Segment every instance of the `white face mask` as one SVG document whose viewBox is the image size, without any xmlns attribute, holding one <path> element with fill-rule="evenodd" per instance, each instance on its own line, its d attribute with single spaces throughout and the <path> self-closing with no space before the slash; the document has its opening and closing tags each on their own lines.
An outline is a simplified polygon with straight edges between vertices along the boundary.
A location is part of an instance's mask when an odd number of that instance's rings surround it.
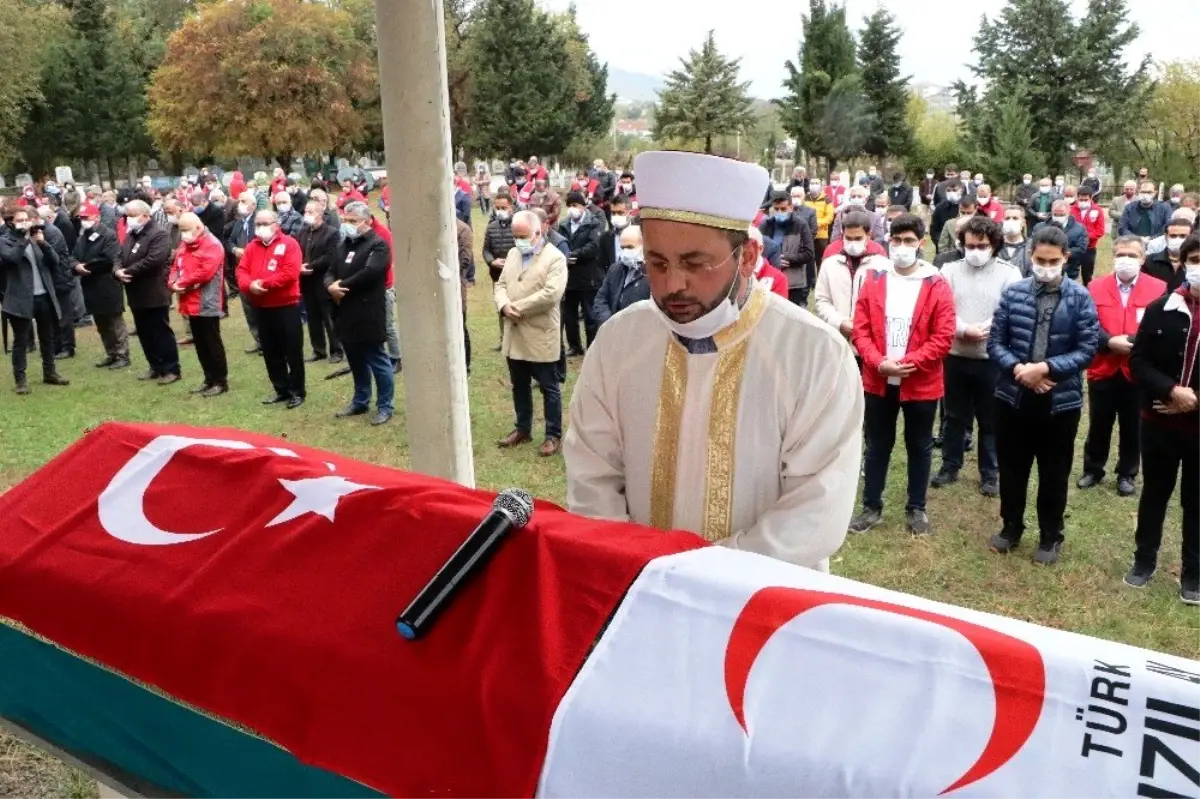
<svg viewBox="0 0 1200 799">
<path fill-rule="evenodd" d="M 578 220 L 582 217 L 583 213 L 583 208 L 577 206 L 569 208 L 569 214 L 572 220 Z"/>
<path fill-rule="evenodd" d="M 1084 210 L 1089 209 L 1091 205 L 1090 201 L 1084 200 L 1078 200 L 1076 204 L 1080 209 Z"/>
<path fill-rule="evenodd" d="M 969 265 L 977 268 L 985 266 L 990 260 L 992 256 L 992 250 L 990 248 L 983 250 L 967 250 L 965 253 L 965 259 Z"/>
<path fill-rule="evenodd" d="M 620 230 L 627 226 L 629 221 L 627 216 L 623 215 L 613 215 L 611 219 L 611 223 L 614 229 Z"/>
<path fill-rule="evenodd" d="M 181 240 L 186 243 L 194 243 L 198 238 L 198 233 L 193 231 L 189 231 L 181 233 Z"/>
<path fill-rule="evenodd" d="M 273 237 L 274 233 L 273 227 L 269 225 L 260 225 L 255 228 L 255 232 L 258 238 L 265 243 L 267 242 Z"/>
<path fill-rule="evenodd" d="M 312 226 L 316 226 L 320 218 L 311 214 L 306 214 L 304 217 L 304 221 L 307 225 Z"/>
<path fill-rule="evenodd" d="M 1134 279 L 1140 272 L 1140 260 L 1135 257 L 1124 256 L 1126 257 L 1119 257 L 1114 260 L 1114 270 L 1119 280 L 1126 283 Z"/>
<path fill-rule="evenodd" d="M 849 198 L 849 204 L 857 206 L 865 206 L 866 202 L 866 198 L 856 196 Z"/>
<path fill-rule="evenodd" d="M 81 229 L 86 230 L 90 230 L 94 228 L 97 223 L 93 220 L 81 220 Z"/>
<path fill-rule="evenodd" d="M 958 192 L 946 192 L 946 201 L 953 203 L 957 203 L 961 198 L 961 194 Z"/>
<path fill-rule="evenodd" d="M 1031 184 L 1031 179 L 1023 179 L 1022 182 L 1023 185 L 1028 186 Z"/>
<path fill-rule="evenodd" d="M 495 213 L 495 218 L 502 221 L 510 218 L 510 212 L 501 210 L 497 210 Z"/>
<path fill-rule="evenodd" d="M 1020 235 L 1022 228 L 1022 222 L 1019 220 L 1004 220 L 1002 227 L 1003 233 L 1006 235 Z"/>
<path fill-rule="evenodd" d="M 1200 290 L 1200 266 L 1192 266 L 1190 265 L 1186 267 L 1185 278 L 1191 290 Z"/>
<path fill-rule="evenodd" d="M 668 317 L 653 297 L 651 306 L 665 325 L 675 334 L 684 338 L 695 340 L 713 337 L 722 330 L 736 323 L 740 317 L 740 308 L 733 299 L 739 281 L 735 280 L 725 298 L 714 308 L 700 317 L 687 323 L 676 322 Z M 730 257 L 740 264 L 741 250 L 739 249 Z"/>
<path fill-rule="evenodd" d="M 979 206 L 986 205 L 990 202 L 990 196 L 977 196 L 977 203 Z"/>
<path fill-rule="evenodd" d="M 1053 282 L 1060 278 L 1064 267 L 1060 264 L 1055 266 L 1042 266 L 1034 264 L 1032 268 L 1033 275 L 1038 282 L 1045 283 Z"/>
<path fill-rule="evenodd" d="M 854 257 L 858 257 L 862 256 L 866 248 L 866 240 L 844 240 L 844 250 L 846 254 Z"/>
<path fill-rule="evenodd" d="M 915 264 L 917 257 L 917 247 L 898 245 L 890 248 L 890 257 L 894 265 L 900 268 L 905 268 Z"/>
<path fill-rule="evenodd" d="M 276 205 L 276 208 L 279 213 L 283 213 L 291 210 L 292 207 L 290 203 L 280 203 Z"/>
<path fill-rule="evenodd" d="M 248 216 L 250 212 L 250 208 L 245 204 L 239 204 L 237 210 L 238 215 L 243 217 Z"/>
<path fill-rule="evenodd" d="M 629 249 L 623 249 L 620 255 L 620 260 L 628 266 L 635 266 L 643 261 L 643 252 L 642 248 L 631 248 Z"/>
<path fill-rule="evenodd" d="M 1186 237 L 1172 236 L 1167 237 L 1166 244 L 1167 250 L 1172 253 L 1178 253 Z"/>
<path fill-rule="evenodd" d="M 179 220 L 178 215 L 167 215 L 166 219 L 168 223 L 173 226 L 177 225 Z"/>
<path fill-rule="evenodd" d="M 1068 224 L 1069 216 L 1053 216 L 1052 219 L 1054 223 L 1060 225 L 1058 226 L 1064 227 Z"/>
</svg>

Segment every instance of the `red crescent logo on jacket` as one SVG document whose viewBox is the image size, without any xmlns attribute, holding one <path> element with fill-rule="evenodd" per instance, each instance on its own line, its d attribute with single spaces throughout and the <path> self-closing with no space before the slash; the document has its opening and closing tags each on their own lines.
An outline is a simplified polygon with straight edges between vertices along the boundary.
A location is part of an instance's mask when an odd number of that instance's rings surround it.
<svg viewBox="0 0 1200 799">
<path fill-rule="evenodd" d="M 733 625 L 725 656 L 725 677 L 727 696 L 735 718 L 748 736 L 744 710 L 745 691 L 750 672 L 759 654 L 774 633 L 793 619 L 813 608 L 833 604 L 849 605 L 898 614 L 940 625 L 961 634 L 978 650 L 991 676 L 995 697 L 995 714 L 990 737 L 978 759 L 965 773 L 938 795 L 943 795 L 983 779 L 1004 765 L 1022 748 L 1033 732 L 1043 708 L 1045 691 L 1045 667 L 1040 652 L 1031 644 L 1009 635 L 957 618 L 892 603 L 860 597 L 820 591 L 780 587 L 760 589 L 750 598 Z"/>
</svg>

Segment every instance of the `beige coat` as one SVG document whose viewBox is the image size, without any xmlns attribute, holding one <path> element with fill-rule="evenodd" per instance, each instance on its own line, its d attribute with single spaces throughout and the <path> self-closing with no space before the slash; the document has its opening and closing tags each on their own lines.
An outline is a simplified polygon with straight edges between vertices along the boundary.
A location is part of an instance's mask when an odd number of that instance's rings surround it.
<svg viewBox="0 0 1200 799">
<path fill-rule="evenodd" d="M 566 258 L 561 251 L 547 243 L 523 270 L 521 253 L 514 248 L 509 251 L 500 277 L 495 284 L 494 296 L 497 309 L 502 312 L 505 306 L 511 304 L 522 315 L 518 321 L 505 317 L 501 351 L 505 357 L 517 360 L 546 363 L 558 361 L 561 352 L 560 304 L 565 291 L 567 278 Z"/>
</svg>

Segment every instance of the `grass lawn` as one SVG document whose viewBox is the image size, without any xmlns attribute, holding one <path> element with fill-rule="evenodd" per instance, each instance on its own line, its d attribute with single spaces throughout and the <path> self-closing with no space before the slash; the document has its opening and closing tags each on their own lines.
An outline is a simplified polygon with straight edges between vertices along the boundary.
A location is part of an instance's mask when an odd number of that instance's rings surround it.
<svg viewBox="0 0 1200 799">
<path fill-rule="evenodd" d="M 1200 613 L 1178 602 L 1180 513 L 1176 504 L 1168 515 L 1159 573 L 1147 589 L 1137 592 L 1120 584 L 1131 558 L 1137 498 L 1120 499 L 1112 479 L 1086 493 L 1074 489 L 1081 459 L 1075 460 L 1063 558 L 1055 568 L 1034 568 L 1029 559 L 1037 538 L 1032 500 L 1027 518 L 1033 528 L 1019 554 L 1002 558 L 987 551 L 986 540 L 999 529 L 998 502 L 980 496 L 974 460 L 970 455 L 959 484 L 930 492 L 928 508 L 935 535 L 916 541 L 904 527 L 904 456 L 902 442 L 894 455 L 886 497 L 885 524 L 864 535 L 849 538 L 831 565 L 836 574 L 924 597 L 1194 658 L 1200 656 Z M 385 428 L 369 428 L 363 418 L 339 421 L 332 416 L 350 397 L 349 377 L 325 382 L 328 364 L 309 365 L 307 404 L 294 412 L 259 404 L 270 391 L 261 358 L 242 354 L 250 338 L 235 302 L 232 317 L 222 326 L 230 363 L 232 392 L 208 401 L 187 395 L 186 389 L 200 382 L 199 368 L 190 347 L 182 351 L 185 382 L 164 388 L 133 379 L 146 365 L 134 343 L 135 369 L 115 373 L 91 367 L 102 354 L 94 329 L 79 330 L 79 357 L 60 363 L 72 386 L 57 389 L 34 382 L 32 396 L 13 396 L 5 377 L 0 390 L 0 490 L 23 479 L 94 425 L 106 420 L 157 421 L 240 428 L 282 437 L 376 463 L 404 468 L 407 464 L 402 380 L 397 384 L 397 418 Z M 562 458 L 538 458 L 535 446 L 501 452 L 493 443 L 511 430 L 513 415 L 505 365 L 492 348 L 499 340 L 486 266 L 478 267 L 478 284 L 470 291 L 469 312 L 474 359 L 470 394 L 477 482 L 482 487 L 520 486 L 555 502 L 566 500 Z M 0 734 L 0 795 L 88 796 L 91 783 L 51 764 Z M 1112 259 L 1105 239 L 1098 270 L 1107 272 Z M 476 215 L 476 245 L 482 241 L 484 221 Z M 1088 424 L 1085 416 L 1076 445 L 1081 448 Z M 571 364 L 571 382 L 578 371 L 578 362 Z"/>
</svg>

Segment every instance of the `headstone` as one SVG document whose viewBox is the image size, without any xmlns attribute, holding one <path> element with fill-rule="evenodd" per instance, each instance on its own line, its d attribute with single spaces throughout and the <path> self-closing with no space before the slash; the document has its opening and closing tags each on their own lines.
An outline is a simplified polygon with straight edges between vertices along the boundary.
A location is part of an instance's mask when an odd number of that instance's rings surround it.
<svg viewBox="0 0 1200 799">
<path fill-rule="evenodd" d="M 56 182 L 60 185 L 67 183 L 74 183 L 71 166 L 57 166 L 55 169 L 55 176 Z"/>
<path fill-rule="evenodd" d="M 24 188 L 25 186 L 32 185 L 34 181 L 31 175 L 27 173 L 23 173 L 16 176 L 16 186 L 19 188 Z"/>
</svg>

